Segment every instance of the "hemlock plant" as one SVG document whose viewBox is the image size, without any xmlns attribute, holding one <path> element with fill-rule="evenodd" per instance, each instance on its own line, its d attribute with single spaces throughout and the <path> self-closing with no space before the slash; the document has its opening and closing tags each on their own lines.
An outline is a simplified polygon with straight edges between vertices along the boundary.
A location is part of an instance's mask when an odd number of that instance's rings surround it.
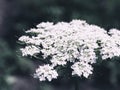
<svg viewBox="0 0 120 90">
<path fill-rule="evenodd" d="M 92 64 L 97 63 L 97 59 L 105 60 L 110 59 L 114 57 L 119 57 L 120 53 L 120 31 L 116 29 L 110 29 L 108 33 L 105 29 L 95 25 L 91 25 L 82 20 L 74 20 L 68 23 L 66 22 L 59 22 L 55 24 L 51 22 L 43 22 L 37 25 L 36 28 L 33 28 L 27 31 L 26 30 L 26 35 L 19 37 L 19 41 L 23 42 L 25 47 L 20 49 L 22 53 L 22 56 L 28 56 L 38 58 L 39 58 L 41 54 L 44 59 L 48 57 L 50 57 L 48 61 L 44 60 L 44 63 L 37 68 L 35 74 L 33 75 L 41 81 L 50 81 L 53 79 L 57 79 L 59 76 L 59 72 L 60 68 L 62 71 L 62 67 L 65 67 L 71 70 L 71 76 L 75 76 L 88 78 L 93 72 L 93 69 Z M 58 71 L 58 67 L 60 67 L 59 69 Z"/>
</svg>

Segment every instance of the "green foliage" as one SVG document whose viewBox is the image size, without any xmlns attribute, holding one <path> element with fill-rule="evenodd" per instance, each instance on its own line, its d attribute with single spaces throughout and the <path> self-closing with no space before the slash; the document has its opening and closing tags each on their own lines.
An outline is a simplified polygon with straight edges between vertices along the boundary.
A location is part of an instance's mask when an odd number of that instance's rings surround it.
<svg viewBox="0 0 120 90">
<path fill-rule="evenodd" d="M 11 47 L 8 46 L 8 42 L 7 44 L 4 40 L 0 40 L 0 90 L 9 90 L 10 86 L 8 81 L 7 83 L 7 77 L 10 75 L 20 75 L 18 74 L 23 75 L 31 74 L 30 73 L 32 70 L 33 72 L 33 63 L 29 60 L 26 59 L 19 56 L 17 56 L 16 51 L 15 51 L 9 48 Z"/>
</svg>

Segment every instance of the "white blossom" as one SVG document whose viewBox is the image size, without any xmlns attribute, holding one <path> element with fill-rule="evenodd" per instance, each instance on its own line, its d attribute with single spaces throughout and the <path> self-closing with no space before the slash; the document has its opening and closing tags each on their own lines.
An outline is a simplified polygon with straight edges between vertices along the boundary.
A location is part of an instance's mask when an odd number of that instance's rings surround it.
<svg viewBox="0 0 120 90">
<path fill-rule="evenodd" d="M 73 70 L 72 75 L 77 75 L 81 77 L 82 75 L 87 78 L 88 78 L 89 75 L 93 73 L 92 72 L 93 69 L 91 65 L 85 62 L 81 61 L 82 62 L 77 62 L 72 65 L 71 67 Z"/>
<path fill-rule="evenodd" d="M 19 49 L 21 50 L 23 56 L 27 56 L 28 55 L 32 56 L 40 52 L 39 48 L 36 47 L 32 45 L 33 46 L 27 46 L 24 48 Z"/>
<path fill-rule="evenodd" d="M 21 36 L 19 39 L 19 41 L 25 42 L 25 43 L 29 41 L 30 41 L 30 40 L 29 36 Z"/>
<path fill-rule="evenodd" d="M 52 79 L 56 79 L 58 76 L 58 72 L 57 74 L 56 70 L 53 70 L 55 69 L 51 66 L 47 64 L 46 65 L 40 66 L 38 66 L 40 67 L 36 69 L 35 77 L 38 77 L 40 81 L 45 81 L 46 80 L 51 81 Z"/>
<path fill-rule="evenodd" d="M 91 25 L 82 20 L 74 20 L 68 23 L 66 22 L 60 22 L 55 24 L 51 22 L 43 22 L 37 25 L 37 27 L 26 31 L 26 32 L 28 35 L 21 36 L 19 39 L 19 41 L 26 43 L 26 47 L 21 49 L 23 56 L 28 56 L 26 55 L 34 56 L 38 53 L 43 53 L 43 58 L 45 58 L 49 56 L 51 56 L 50 63 L 46 64 L 48 65 L 40 66 L 40 67 L 36 72 L 39 79 L 42 81 L 46 80 L 46 78 L 50 81 L 55 78 L 57 78 L 58 74 L 54 74 L 56 73 L 56 71 L 52 69 L 54 68 L 55 70 L 56 66 L 63 66 L 68 65 L 68 62 L 72 63 L 71 68 L 72 69 L 73 69 L 72 75 L 84 76 L 84 77 L 88 78 L 89 75 L 92 74 L 93 69 L 92 64 L 95 63 L 96 63 L 96 59 L 100 58 L 99 57 L 96 53 L 98 51 L 99 51 L 103 61 L 104 60 L 108 59 L 109 57 L 110 59 L 116 56 L 120 56 L 120 31 L 116 29 L 112 29 L 108 32 L 104 29 L 96 25 Z M 35 37 L 34 35 L 30 37 L 29 34 L 30 33 L 36 33 Z M 45 68 L 48 68 L 48 70 L 50 74 L 47 73 Z M 52 72 L 54 76 L 51 75 Z M 42 48 L 40 47 L 42 44 Z M 52 68 L 49 67 L 53 66 L 52 67 Z M 42 70 L 43 68 L 43 72 Z"/>
</svg>

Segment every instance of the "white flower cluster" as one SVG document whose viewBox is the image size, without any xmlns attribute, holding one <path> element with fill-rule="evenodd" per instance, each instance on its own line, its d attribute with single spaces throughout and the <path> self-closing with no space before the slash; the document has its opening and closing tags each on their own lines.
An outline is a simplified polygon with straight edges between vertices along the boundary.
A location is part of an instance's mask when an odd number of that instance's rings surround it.
<svg viewBox="0 0 120 90">
<path fill-rule="evenodd" d="M 53 80 L 51 79 L 56 79 L 58 75 L 58 73 L 52 68 L 54 67 L 51 67 L 48 63 L 47 65 L 41 66 L 40 65 L 38 69 L 36 69 L 36 73 L 35 76 L 39 78 L 40 81 L 45 81 L 47 79 L 49 81 Z"/>
<path fill-rule="evenodd" d="M 82 75 L 87 78 L 88 78 L 89 75 L 92 74 L 92 70 L 93 70 L 92 66 L 86 63 L 82 62 L 77 62 L 73 64 L 71 68 L 75 71 L 72 72 L 72 76 L 73 75 L 77 74 L 78 76 L 82 76 Z"/>
<path fill-rule="evenodd" d="M 19 39 L 19 41 L 26 43 L 26 46 L 27 47 L 19 49 L 22 51 L 22 55 L 25 56 L 29 56 L 27 55 L 34 56 L 35 56 L 40 53 L 43 53 L 43 57 L 45 58 L 49 56 L 51 56 L 52 57 L 50 61 L 52 63 L 48 63 L 47 65 L 40 66 L 36 71 L 36 75 L 40 80 L 41 81 L 49 80 L 50 81 L 55 78 L 57 78 L 58 74 L 56 70 L 56 66 L 63 66 L 63 67 L 68 64 L 68 62 L 72 63 L 71 68 L 73 70 L 72 75 L 84 76 L 84 77 L 88 78 L 89 75 L 92 74 L 93 69 L 92 64 L 97 62 L 96 61 L 96 60 L 98 57 L 96 53 L 96 50 L 99 51 L 101 56 L 103 60 L 106 59 L 114 57 L 120 55 L 120 31 L 116 29 L 112 29 L 108 32 L 104 29 L 99 27 L 99 26 L 87 24 L 85 21 L 79 20 L 74 20 L 68 23 L 64 22 L 60 22 L 56 24 L 54 24 L 50 22 L 44 22 L 37 25 L 37 28 L 33 28 L 25 32 L 29 35 L 23 36 L 22 35 Z M 29 36 L 30 33 L 34 33 L 36 35 L 30 36 Z"/>
<path fill-rule="evenodd" d="M 24 56 L 31 55 L 31 56 L 35 55 L 35 54 L 40 52 L 39 48 L 38 48 L 33 45 L 29 46 L 28 46 L 23 49 L 23 48 L 20 49 L 23 55 Z"/>
</svg>

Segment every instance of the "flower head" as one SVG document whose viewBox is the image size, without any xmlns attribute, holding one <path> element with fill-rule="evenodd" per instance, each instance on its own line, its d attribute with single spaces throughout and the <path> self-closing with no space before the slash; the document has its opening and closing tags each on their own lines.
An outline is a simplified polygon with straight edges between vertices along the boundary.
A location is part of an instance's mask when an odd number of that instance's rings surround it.
<svg viewBox="0 0 120 90">
<path fill-rule="evenodd" d="M 41 80 L 39 81 L 43 81 L 47 80 L 50 81 L 53 79 L 57 78 L 58 74 L 56 71 L 56 67 L 59 66 L 63 66 L 61 67 L 67 66 L 70 62 L 71 64 L 71 69 L 73 70 L 72 75 L 83 76 L 87 78 L 88 78 L 90 74 L 92 74 L 93 69 L 92 64 L 95 63 L 96 63 L 96 59 L 100 58 L 99 57 L 97 53 L 98 50 L 103 60 L 110 58 L 110 59 L 116 56 L 120 56 L 120 31 L 116 29 L 112 29 L 108 32 L 104 29 L 96 25 L 91 25 L 82 20 L 74 20 L 68 23 L 66 22 L 61 22 L 54 24 L 51 22 L 43 22 L 39 24 L 38 24 L 36 28 L 33 28 L 25 32 L 28 34 L 28 35 L 24 36 L 26 35 L 20 37 L 19 40 L 27 44 L 26 45 L 26 46 L 27 47 L 19 49 L 22 51 L 23 56 L 28 56 L 26 55 L 34 56 L 39 53 L 43 53 L 43 58 L 45 58 L 49 56 L 51 56 L 50 62 L 43 66 L 39 66 L 39 67 L 36 71 L 36 76 Z M 30 36 L 29 37 L 29 33 L 35 33 L 35 36 Z M 42 48 L 40 47 L 41 45 L 42 47 Z"/>
</svg>

